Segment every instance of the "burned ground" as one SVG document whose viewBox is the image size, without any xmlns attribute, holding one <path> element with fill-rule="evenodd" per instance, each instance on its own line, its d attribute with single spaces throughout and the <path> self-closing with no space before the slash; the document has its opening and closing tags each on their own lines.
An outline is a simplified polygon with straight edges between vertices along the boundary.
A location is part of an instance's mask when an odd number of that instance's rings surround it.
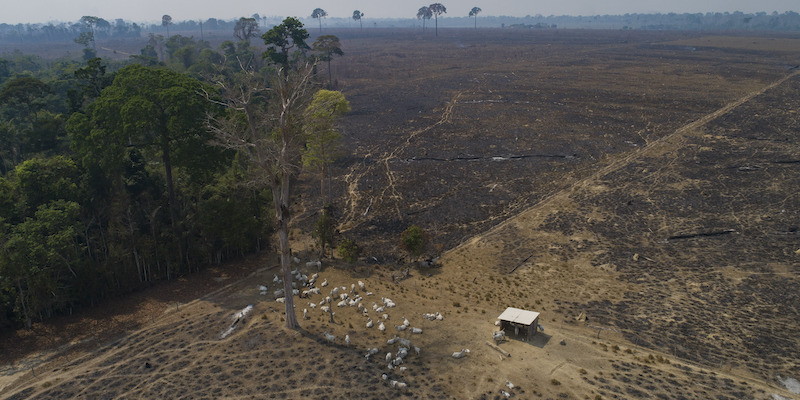
<svg viewBox="0 0 800 400">
<path fill-rule="evenodd" d="M 675 32 L 583 31 L 447 30 L 437 39 L 411 31 L 386 31 L 373 35 L 342 32 L 345 57 L 334 61 L 334 76 L 353 108 L 343 127 L 349 152 L 333 168 L 341 235 L 364 247 L 366 259 L 355 267 L 328 261 L 322 274 L 339 286 L 363 279 L 378 299 L 384 295 L 398 301 L 386 333 L 364 329 L 364 316 L 341 307 L 333 324 L 316 309 L 300 331 L 285 331 L 282 327 L 281 305 L 257 293 L 256 285 L 270 282 L 276 262 L 273 256 L 254 274 L 201 299 L 143 321 L 111 342 L 40 361 L 38 377 L 12 364 L 0 394 L 16 398 L 72 396 L 109 393 L 119 397 L 171 397 L 180 391 L 188 397 L 339 398 L 500 398 L 507 379 L 517 386 L 510 392 L 519 398 L 771 398 L 772 394 L 792 396 L 777 383 L 778 376 L 798 377 L 797 340 L 800 204 L 799 92 L 800 39 L 784 36 L 720 36 Z M 544 330 L 533 344 L 513 340 L 500 345 L 513 356 L 506 357 L 486 346 L 496 316 L 507 306 L 539 310 Z M 401 315 L 424 328 L 424 335 L 408 336 L 422 347 L 422 355 L 409 361 L 405 375 L 364 357 L 364 350 L 376 345 L 383 353 Z M 393 267 L 405 267 L 398 237 L 412 223 L 427 229 L 433 241 L 426 255 L 442 255 L 442 268 L 412 271 L 408 279 L 392 283 Z M 307 232 L 314 220 L 315 197 L 300 198 L 293 239 L 299 255 L 310 259 Z M 254 316 L 228 339 L 218 339 L 233 313 L 248 304 L 255 304 Z M 384 371 L 409 383 L 408 391 L 397 391 L 380 378 Z M 421 313 L 444 312 L 442 323 L 422 320 Z M 470 357 L 455 361 L 450 354 L 471 347 Z M 338 345 L 324 344 L 323 331 L 337 335 Z M 311 174 L 300 181 L 308 190 L 318 187 Z M 353 338 L 353 347 L 339 345 L 345 333 Z"/>
<path fill-rule="evenodd" d="M 790 49 L 785 52 L 761 52 L 733 48 L 693 47 L 661 42 L 686 38 L 687 34 L 676 33 L 576 32 L 497 31 L 482 36 L 461 32 L 435 40 L 400 36 L 381 40 L 355 38 L 342 41 L 348 54 L 337 62 L 334 71 L 355 112 L 345 120 L 344 132 L 355 151 L 335 168 L 343 211 L 342 232 L 356 237 L 378 258 L 395 244 L 400 231 L 413 223 L 428 228 L 443 248 L 449 248 L 592 173 L 598 167 L 670 133 L 676 129 L 789 73 Z"/>
</svg>

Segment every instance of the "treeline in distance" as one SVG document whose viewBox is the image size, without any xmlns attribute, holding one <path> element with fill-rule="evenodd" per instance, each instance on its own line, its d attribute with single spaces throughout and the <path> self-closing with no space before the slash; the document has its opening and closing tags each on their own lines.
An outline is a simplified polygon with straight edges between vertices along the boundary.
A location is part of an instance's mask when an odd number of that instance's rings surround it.
<svg viewBox="0 0 800 400">
<path fill-rule="evenodd" d="M 730 12 L 631 14 L 574 16 L 570 15 L 527 15 L 523 17 L 495 15 L 479 16 L 468 9 L 458 11 L 451 9 L 447 15 L 443 15 L 438 22 L 440 27 L 452 28 L 456 27 L 535 28 L 682 30 L 800 31 L 800 14 L 794 11 L 745 13 L 740 11 Z M 201 20 L 163 21 L 159 24 L 138 23 L 119 19 L 111 21 L 96 17 L 95 21 L 83 19 L 73 22 L 0 24 L 0 43 L 69 42 L 88 32 L 92 32 L 96 40 L 143 37 L 151 34 L 169 36 L 168 31 L 179 32 L 191 32 L 196 36 L 203 37 L 203 32 L 232 32 L 239 21 L 213 18 Z M 365 13 L 359 12 L 359 18 L 326 18 L 326 26 L 334 28 L 375 27 L 421 27 L 426 21 L 418 15 L 418 9 L 411 7 L 408 15 L 395 18 L 361 18 Z M 280 24 L 280 19 L 252 14 L 251 18 L 263 27 Z"/>
</svg>

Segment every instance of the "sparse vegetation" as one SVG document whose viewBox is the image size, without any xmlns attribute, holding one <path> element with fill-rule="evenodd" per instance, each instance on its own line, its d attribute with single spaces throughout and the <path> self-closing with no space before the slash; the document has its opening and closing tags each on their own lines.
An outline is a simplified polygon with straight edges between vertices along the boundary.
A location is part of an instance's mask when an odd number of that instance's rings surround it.
<svg viewBox="0 0 800 400">
<path fill-rule="evenodd" d="M 355 263 L 360 255 L 361 250 L 352 239 L 343 239 L 340 243 L 338 247 L 338 252 L 340 257 L 346 261 L 350 263 Z"/>
</svg>

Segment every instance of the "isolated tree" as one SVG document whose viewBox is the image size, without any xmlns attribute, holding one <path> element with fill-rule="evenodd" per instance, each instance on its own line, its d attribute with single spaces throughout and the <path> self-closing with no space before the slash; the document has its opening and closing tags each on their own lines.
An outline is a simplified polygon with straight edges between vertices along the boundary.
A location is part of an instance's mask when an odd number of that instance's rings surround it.
<svg viewBox="0 0 800 400">
<path fill-rule="evenodd" d="M 258 27 L 258 23 L 256 18 L 249 18 L 241 17 L 237 22 L 234 29 L 234 36 L 241 41 L 248 41 L 252 38 L 257 37 L 259 33 Z"/>
<path fill-rule="evenodd" d="M 360 29 L 363 30 L 363 24 L 362 19 L 365 14 L 359 10 L 354 10 L 352 16 L 353 20 L 358 21 L 360 25 Z"/>
<path fill-rule="evenodd" d="M 336 129 L 336 124 L 341 117 L 350 111 L 350 105 L 341 92 L 325 90 L 320 90 L 315 93 L 311 102 L 303 114 L 307 138 L 306 149 L 303 155 L 303 165 L 320 171 L 320 187 L 323 204 L 328 204 L 328 192 L 325 187 L 325 179 L 327 175 L 328 165 L 334 161 L 341 139 L 341 135 Z"/>
<path fill-rule="evenodd" d="M 475 20 L 475 29 L 477 29 L 477 16 L 482 10 L 481 8 L 477 7 L 473 7 L 469 13 L 469 16 L 474 18 Z"/>
<path fill-rule="evenodd" d="M 433 14 L 430 8 L 426 6 L 424 6 L 419 9 L 417 14 L 417 18 L 422 20 L 423 22 L 423 32 L 425 31 L 426 21 L 432 18 Z"/>
<path fill-rule="evenodd" d="M 169 40 L 170 35 L 169 34 L 169 26 L 172 22 L 172 17 L 169 15 L 166 14 L 162 16 L 162 26 L 166 27 L 167 31 L 167 37 Z"/>
<path fill-rule="evenodd" d="M 312 50 L 319 52 L 318 58 L 322 61 L 326 61 L 327 63 L 329 75 L 329 88 L 333 88 L 332 81 L 331 62 L 334 55 L 342 56 L 344 54 L 341 48 L 341 45 L 338 37 L 334 35 L 323 35 L 318 37 L 312 46 Z"/>
<path fill-rule="evenodd" d="M 96 28 L 103 22 L 108 23 L 101 18 L 94 16 L 82 16 L 80 19 L 80 23 L 84 24 L 88 28 L 90 33 L 94 36 Z"/>
<path fill-rule="evenodd" d="M 284 74 L 288 74 L 290 70 L 290 52 L 293 50 L 302 52 L 310 48 L 305 41 L 310 36 L 299 20 L 292 17 L 287 17 L 281 24 L 277 25 L 265 33 L 261 36 L 265 43 L 268 47 L 263 56 L 273 64 L 280 66 Z"/>
<path fill-rule="evenodd" d="M 401 234 L 401 240 L 404 247 L 414 258 L 418 258 L 424 250 L 427 243 L 427 236 L 423 229 L 415 225 L 412 225 Z"/>
<path fill-rule="evenodd" d="M 74 42 L 82 45 L 85 47 L 84 52 L 84 58 L 87 60 L 96 56 L 96 38 L 95 31 L 100 21 L 106 22 L 97 16 L 82 16 L 79 22 L 84 25 L 88 30 L 80 33 L 78 37 L 73 39 Z M 89 48 L 91 44 L 91 50 Z"/>
<path fill-rule="evenodd" d="M 238 151 L 249 159 L 252 164 L 250 180 L 254 185 L 271 188 L 277 223 L 281 264 L 284 281 L 286 324 L 287 328 L 294 329 L 299 327 L 294 308 L 292 293 L 291 254 L 288 235 L 288 227 L 290 216 L 290 199 L 292 184 L 301 167 L 301 154 L 305 144 L 302 114 L 309 104 L 314 87 L 313 80 L 315 66 L 308 63 L 289 63 L 289 50 L 307 48 L 305 41 L 309 35 L 298 20 L 290 17 L 261 36 L 268 48 L 264 55 L 276 68 L 274 76 L 268 82 L 262 73 L 254 69 L 241 69 L 229 80 L 219 81 L 222 99 L 215 101 L 227 107 L 232 114 L 227 118 L 209 119 L 209 127 L 216 135 L 222 145 Z M 212 101 L 215 96 L 207 95 Z"/>
<path fill-rule="evenodd" d="M 345 239 L 340 242 L 338 248 L 338 252 L 340 257 L 346 261 L 352 264 L 356 262 L 361 252 L 361 250 L 352 239 Z"/>
<path fill-rule="evenodd" d="M 320 256 L 324 258 L 326 246 L 332 246 L 334 241 L 336 222 L 332 215 L 333 207 L 329 204 L 322 208 L 323 209 L 320 217 L 315 224 L 314 229 L 312 232 L 312 237 L 317 241 L 320 246 Z"/>
<path fill-rule="evenodd" d="M 311 15 L 312 18 L 315 18 L 319 20 L 319 25 L 320 33 L 322 32 L 321 21 L 321 19 L 327 16 L 328 14 L 326 11 L 320 8 L 315 8 L 317 9 L 314 9 Z"/>
<path fill-rule="evenodd" d="M 446 13 L 446 9 L 444 5 L 440 3 L 434 3 L 429 6 L 428 7 L 430 11 L 433 15 L 435 20 L 436 28 L 436 36 L 438 36 L 438 16 L 444 13 Z"/>
</svg>

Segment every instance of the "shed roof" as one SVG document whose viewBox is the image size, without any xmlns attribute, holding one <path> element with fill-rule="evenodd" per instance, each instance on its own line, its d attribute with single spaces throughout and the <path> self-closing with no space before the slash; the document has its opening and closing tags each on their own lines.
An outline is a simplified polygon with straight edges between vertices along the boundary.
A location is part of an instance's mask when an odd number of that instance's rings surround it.
<svg viewBox="0 0 800 400">
<path fill-rule="evenodd" d="M 511 307 L 509 307 L 497 318 L 504 321 L 512 322 L 526 325 L 530 325 L 537 319 L 540 314 L 539 312 L 530 311 Z"/>
</svg>

